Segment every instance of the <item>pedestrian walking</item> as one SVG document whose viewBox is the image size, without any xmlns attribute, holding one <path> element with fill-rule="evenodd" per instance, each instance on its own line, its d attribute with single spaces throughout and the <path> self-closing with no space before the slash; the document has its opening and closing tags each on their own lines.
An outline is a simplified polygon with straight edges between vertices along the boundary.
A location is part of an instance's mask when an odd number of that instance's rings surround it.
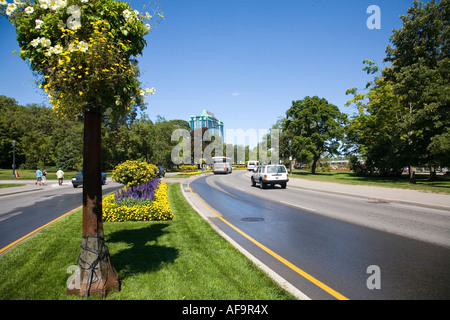
<svg viewBox="0 0 450 320">
<path fill-rule="evenodd" d="M 59 169 L 56 173 L 57 178 L 58 180 L 58 184 L 61 186 L 63 183 L 64 176 L 64 172 L 63 172 L 60 167 Z"/>
<path fill-rule="evenodd" d="M 47 172 L 46 172 L 45 168 L 43 168 L 42 173 L 42 184 L 45 185 L 46 181 Z"/>
<path fill-rule="evenodd" d="M 42 175 L 42 171 L 38 168 L 36 171 L 36 184 L 35 182 L 36 186 L 39 182 L 39 185 L 41 185 Z"/>
</svg>

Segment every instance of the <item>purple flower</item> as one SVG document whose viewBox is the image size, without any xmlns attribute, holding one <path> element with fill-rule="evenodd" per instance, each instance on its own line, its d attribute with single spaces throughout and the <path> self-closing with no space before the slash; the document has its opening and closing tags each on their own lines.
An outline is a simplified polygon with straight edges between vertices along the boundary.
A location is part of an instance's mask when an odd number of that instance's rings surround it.
<svg viewBox="0 0 450 320">
<path fill-rule="evenodd" d="M 125 189 L 119 190 L 115 193 L 115 201 L 118 205 L 123 199 L 133 198 L 138 201 L 147 200 L 152 201 L 155 193 L 155 191 L 160 182 L 160 179 L 154 178 L 138 186 L 129 187 Z"/>
</svg>

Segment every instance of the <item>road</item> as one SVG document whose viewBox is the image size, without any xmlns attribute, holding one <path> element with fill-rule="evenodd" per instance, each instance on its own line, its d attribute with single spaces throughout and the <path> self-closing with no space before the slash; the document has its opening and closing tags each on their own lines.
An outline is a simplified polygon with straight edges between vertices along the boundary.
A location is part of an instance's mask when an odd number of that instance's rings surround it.
<svg viewBox="0 0 450 320">
<path fill-rule="evenodd" d="M 50 222 L 64 214 L 82 205 L 82 187 L 77 188 L 73 188 L 69 181 L 62 186 L 58 186 L 56 182 L 50 182 L 44 186 L 35 186 L 34 182 L 25 188 L 27 192 L 21 192 L 5 195 L 0 195 L 0 250 L 40 227 Z M 104 194 L 111 192 L 119 188 L 122 185 L 112 182 L 108 182 L 102 189 Z M 9 192 L 9 189 L 18 189 L 16 188 L 3 189 L 3 193 Z"/>
<path fill-rule="evenodd" d="M 197 179 L 189 184 L 189 191 L 196 195 L 220 217 L 210 218 L 213 223 L 241 246 L 311 299 L 450 299 L 450 216 L 448 211 L 364 199 L 289 187 L 285 190 L 277 187 L 264 190 L 257 187 L 251 187 L 249 179 L 245 172 L 234 171 L 231 175 L 209 175 Z"/>
</svg>

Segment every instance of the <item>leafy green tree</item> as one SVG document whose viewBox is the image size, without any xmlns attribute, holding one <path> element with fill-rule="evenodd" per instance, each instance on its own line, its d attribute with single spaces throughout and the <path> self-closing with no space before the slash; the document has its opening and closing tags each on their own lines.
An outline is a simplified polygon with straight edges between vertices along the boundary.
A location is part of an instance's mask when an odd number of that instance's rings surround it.
<svg viewBox="0 0 450 320">
<path fill-rule="evenodd" d="M 317 164 L 322 154 L 337 154 L 340 140 L 343 134 L 343 126 L 346 120 L 346 115 L 340 112 L 337 106 L 329 103 L 326 99 L 315 96 L 311 97 L 307 96 L 302 100 L 292 101 L 292 107 L 286 111 L 287 119 L 285 125 L 287 130 L 293 135 L 292 148 L 293 155 L 300 161 L 312 160 L 311 172 L 315 174 Z"/>
<path fill-rule="evenodd" d="M 448 127 L 443 134 L 434 136 L 431 140 L 431 142 L 428 148 L 433 158 L 439 159 L 439 164 L 445 167 L 450 167 L 450 130 Z"/>
<path fill-rule="evenodd" d="M 23 123 L 27 123 L 27 128 L 21 138 L 21 145 L 26 157 L 26 167 L 30 169 L 34 169 L 38 167 L 54 164 L 56 159 L 56 150 L 57 142 L 53 133 L 54 128 L 53 124 L 57 122 L 56 114 L 50 109 L 42 106 L 34 105 L 28 106 L 27 120 Z"/>
<path fill-rule="evenodd" d="M 434 0 L 425 4 L 420 1 L 414 1 L 413 7 L 409 8 L 406 15 L 400 16 L 404 23 L 401 28 L 394 31 L 390 39 L 391 44 L 386 49 L 387 56 L 385 60 L 392 63 L 392 68 L 385 69 L 383 73 L 388 81 L 392 81 L 394 93 L 400 97 L 400 102 L 404 107 L 409 109 L 409 113 L 400 124 L 404 127 L 403 139 L 405 143 L 411 145 L 411 150 L 408 154 L 408 161 L 411 165 L 444 164 L 447 157 L 436 141 L 445 141 L 447 136 L 447 129 L 450 125 L 450 0 L 442 0 L 438 3 Z"/>
<path fill-rule="evenodd" d="M 56 126 L 55 130 L 53 133 L 57 141 L 56 158 L 56 166 L 63 169 L 64 171 L 69 170 L 79 170 L 83 168 L 83 127 L 79 121 L 66 119 L 63 125 Z"/>
<path fill-rule="evenodd" d="M 345 138 L 346 152 L 351 155 L 359 155 L 365 158 L 365 167 L 372 173 L 376 172 L 382 175 L 400 175 L 406 162 L 405 155 L 411 151 L 408 144 L 405 144 L 402 138 L 403 134 L 403 129 L 399 124 L 409 112 L 400 102 L 399 96 L 395 95 L 393 91 L 393 83 L 382 76 L 379 76 L 378 67 L 373 61 L 364 60 L 365 65 L 364 70 L 369 74 L 376 75 L 374 81 L 368 83 L 367 87 L 370 90 L 366 93 L 361 93 L 355 88 L 349 89 L 346 94 L 353 94 L 353 99 L 346 103 L 347 106 L 353 104 L 357 107 L 358 111 L 352 118 L 345 130 Z M 355 165 L 359 163 L 354 161 Z"/>
<path fill-rule="evenodd" d="M 21 151 L 21 145 L 20 141 L 24 131 L 18 122 L 19 113 L 25 113 L 25 107 L 19 106 L 15 99 L 4 96 L 0 96 L 0 166 L 4 168 L 11 168 L 13 154 L 12 140 L 16 141 L 16 165 L 24 162 L 25 157 Z"/>
<path fill-rule="evenodd" d="M 180 120 L 172 121 L 168 121 L 163 118 L 158 116 L 156 121 L 153 127 L 153 131 L 151 135 L 152 153 L 150 158 L 152 163 L 166 167 L 172 167 L 171 154 L 172 149 L 176 144 L 171 141 L 172 132 L 177 129 L 181 129 L 185 127 L 185 123 L 178 121 Z"/>
</svg>

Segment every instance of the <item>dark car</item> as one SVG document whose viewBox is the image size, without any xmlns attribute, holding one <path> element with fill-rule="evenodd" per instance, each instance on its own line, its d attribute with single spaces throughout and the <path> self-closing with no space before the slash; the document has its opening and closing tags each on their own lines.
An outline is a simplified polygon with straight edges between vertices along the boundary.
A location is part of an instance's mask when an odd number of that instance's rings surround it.
<svg viewBox="0 0 450 320">
<path fill-rule="evenodd" d="M 81 185 L 83 185 L 83 170 L 80 170 L 76 175 L 72 177 L 72 184 L 74 188 L 76 188 Z M 106 175 L 107 174 L 103 173 L 101 175 L 102 182 L 101 180 L 103 186 L 104 185 L 106 184 Z"/>
<path fill-rule="evenodd" d="M 157 177 L 159 178 L 163 178 L 165 176 L 165 172 L 166 172 L 164 168 L 165 167 L 159 166 L 158 165 L 158 170 Z"/>
</svg>

